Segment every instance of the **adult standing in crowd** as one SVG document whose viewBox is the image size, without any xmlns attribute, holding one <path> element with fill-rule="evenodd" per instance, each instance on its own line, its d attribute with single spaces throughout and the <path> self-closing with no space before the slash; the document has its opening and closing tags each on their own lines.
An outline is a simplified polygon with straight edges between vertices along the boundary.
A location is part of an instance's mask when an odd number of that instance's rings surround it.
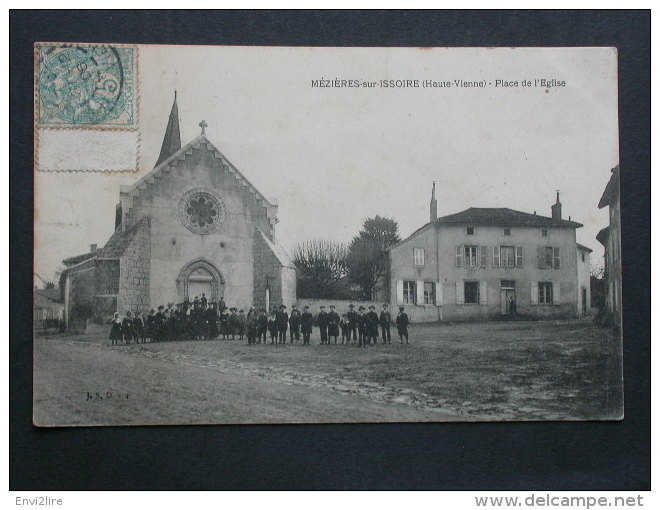
<svg viewBox="0 0 660 510">
<path fill-rule="evenodd" d="M 296 305 L 292 305 L 292 309 L 291 314 L 289 320 L 290 332 L 289 330 L 290 338 L 290 342 L 293 343 L 295 337 L 297 343 L 300 339 L 300 327 L 301 315 Z"/>
<path fill-rule="evenodd" d="M 358 334 L 357 330 L 358 326 L 358 318 L 359 320 L 358 314 L 354 309 L 354 304 L 351 303 L 349 306 L 349 310 L 346 315 L 347 315 L 348 325 L 348 339 L 350 340 L 352 335 L 353 342 L 356 342 L 358 338 Z"/>
<path fill-rule="evenodd" d="M 320 333 L 320 343 L 324 344 L 328 343 L 328 315 L 325 310 L 325 306 L 321 304 L 319 313 L 317 316 L 317 323 L 319 327 Z"/>
<path fill-rule="evenodd" d="M 388 309 L 388 305 L 383 303 L 383 309 L 380 314 L 380 322 L 383 344 L 387 343 L 391 343 L 391 335 L 390 328 L 392 320 L 391 318 L 391 314 Z"/>
<path fill-rule="evenodd" d="M 311 336 L 314 319 L 312 314 L 309 310 L 309 306 L 304 306 L 303 312 L 301 316 L 301 326 L 303 338 L 303 345 L 309 345 Z"/>
<path fill-rule="evenodd" d="M 278 343 L 286 343 L 286 334 L 288 327 L 288 314 L 286 311 L 286 305 L 282 304 L 279 310 L 276 315 L 276 320 L 278 331 Z"/>
<path fill-rule="evenodd" d="M 368 321 L 367 331 L 368 339 L 369 343 L 373 342 L 374 346 L 377 344 L 379 324 L 379 317 L 375 310 L 375 306 L 370 304 L 368 315 L 367 313 Z"/>
<path fill-rule="evenodd" d="M 330 311 L 327 316 L 328 320 L 328 343 L 330 343 L 330 338 L 334 337 L 334 343 L 337 344 L 337 338 L 339 334 L 339 326 L 340 318 L 336 311 L 334 305 L 330 305 Z"/>
</svg>

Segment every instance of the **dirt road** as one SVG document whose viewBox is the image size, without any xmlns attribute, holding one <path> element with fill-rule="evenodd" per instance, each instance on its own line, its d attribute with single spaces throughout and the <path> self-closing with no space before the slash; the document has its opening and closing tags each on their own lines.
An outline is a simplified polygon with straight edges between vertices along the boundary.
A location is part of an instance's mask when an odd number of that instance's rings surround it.
<svg viewBox="0 0 660 510">
<path fill-rule="evenodd" d="M 351 422 L 413 421 L 445 421 L 457 417 L 438 409 L 421 408 L 402 403 L 388 402 L 360 395 L 357 390 L 341 391 L 315 384 L 295 384 L 275 375 L 243 371 L 241 366 L 225 362 L 215 363 L 203 357 L 174 355 L 133 346 L 113 348 L 94 343 L 54 339 L 35 339 L 35 377 L 34 421 L 36 425 L 167 424 Z"/>
</svg>

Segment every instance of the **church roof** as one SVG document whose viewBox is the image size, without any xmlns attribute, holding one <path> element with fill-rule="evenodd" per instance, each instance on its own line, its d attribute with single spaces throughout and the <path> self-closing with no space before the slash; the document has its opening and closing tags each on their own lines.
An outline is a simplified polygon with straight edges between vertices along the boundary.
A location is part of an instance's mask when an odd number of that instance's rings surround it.
<svg viewBox="0 0 660 510">
<path fill-rule="evenodd" d="M 176 98 L 176 90 L 175 92 L 175 96 L 168 122 L 159 157 L 155 166 L 157 166 L 167 159 L 181 148 L 180 130 L 179 125 L 178 108 Z"/>
<path fill-rule="evenodd" d="M 139 190 L 152 183 L 155 177 L 161 175 L 167 166 L 178 166 L 178 161 L 182 160 L 194 150 L 198 150 L 203 148 L 214 153 L 215 158 L 221 160 L 223 168 L 234 174 L 238 180 L 242 181 L 249 191 L 254 194 L 257 200 L 263 201 L 264 205 L 273 207 L 278 204 L 266 198 L 208 139 L 204 133 L 202 133 L 194 139 L 157 165 L 156 167 L 132 185 L 126 188 L 127 193 L 139 193 Z"/>
<path fill-rule="evenodd" d="M 145 217 L 140 220 L 137 224 L 130 228 L 122 231 L 121 227 L 117 228 L 104 247 L 98 250 L 95 256 L 99 258 L 118 258 L 122 256 L 124 252 L 136 235 L 148 229 L 149 225 L 149 219 Z"/>
<path fill-rule="evenodd" d="M 276 240 L 272 240 L 265 234 L 259 229 L 257 229 L 262 238 L 267 245 L 283 267 L 296 268 L 296 267 L 293 261 L 286 251 Z"/>
</svg>

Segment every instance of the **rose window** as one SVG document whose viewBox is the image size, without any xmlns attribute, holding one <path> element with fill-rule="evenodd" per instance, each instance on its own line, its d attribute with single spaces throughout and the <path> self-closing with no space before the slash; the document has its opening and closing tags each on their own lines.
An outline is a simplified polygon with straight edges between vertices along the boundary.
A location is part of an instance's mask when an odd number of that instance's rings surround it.
<svg viewBox="0 0 660 510">
<path fill-rule="evenodd" d="M 224 220 L 225 213 L 223 204 L 220 198 L 213 195 L 207 190 L 193 190 L 185 194 L 180 203 L 179 211 L 182 222 L 187 228 L 196 233 L 203 234 L 210 233 L 218 229 L 220 225 Z"/>
</svg>

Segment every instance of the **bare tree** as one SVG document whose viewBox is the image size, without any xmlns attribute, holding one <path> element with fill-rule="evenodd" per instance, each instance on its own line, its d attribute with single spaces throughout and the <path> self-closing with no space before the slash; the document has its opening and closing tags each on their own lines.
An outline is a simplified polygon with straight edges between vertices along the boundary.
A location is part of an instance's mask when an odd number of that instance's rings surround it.
<svg viewBox="0 0 660 510">
<path fill-rule="evenodd" d="M 298 270 L 297 293 L 301 298 L 337 298 L 340 292 L 339 282 L 347 273 L 346 261 L 347 249 L 345 245 L 324 239 L 311 239 L 300 244 L 293 250 L 292 257 Z"/>
</svg>

